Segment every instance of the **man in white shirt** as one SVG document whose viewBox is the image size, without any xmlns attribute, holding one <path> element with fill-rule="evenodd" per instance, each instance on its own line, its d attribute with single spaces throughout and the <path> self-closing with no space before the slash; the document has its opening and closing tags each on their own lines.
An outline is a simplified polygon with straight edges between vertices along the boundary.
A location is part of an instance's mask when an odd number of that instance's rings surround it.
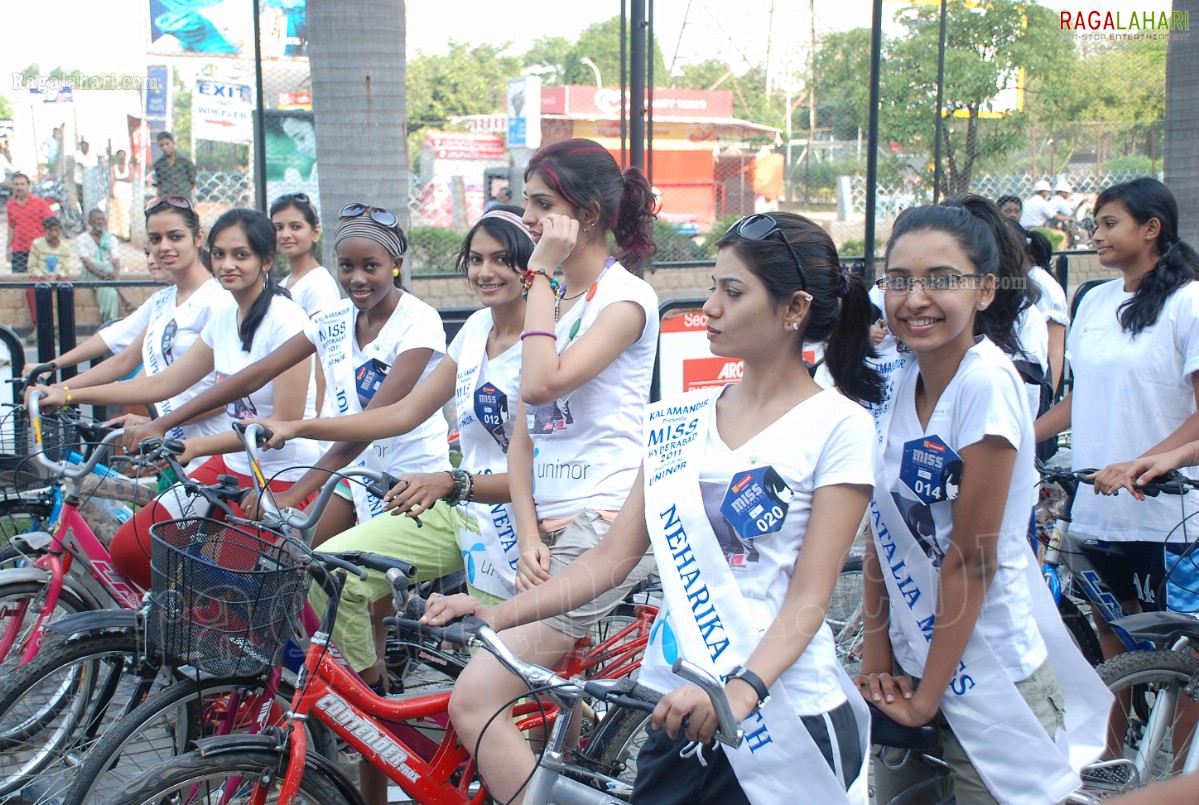
<svg viewBox="0 0 1199 805">
<path fill-rule="evenodd" d="M 1042 227 L 1051 225 L 1056 215 L 1053 205 L 1049 197 L 1052 188 L 1047 180 L 1038 180 L 1034 186 L 1034 192 L 1024 203 L 1020 224 L 1026 228 L 1031 227 Z"/>
<path fill-rule="evenodd" d="M 81 218 L 89 207 L 86 206 L 87 200 L 84 195 L 85 169 L 98 167 L 98 156 L 90 151 L 90 144 L 85 140 L 81 139 L 77 150 L 74 156 L 74 165 L 73 176 L 76 192 L 76 200 L 80 208 Z"/>
<path fill-rule="evenodd" d="M 1055 195 L 1051 202 L 1055 214 L 1055 218 L 1064 221 L 1070 221 L 1074 220 L 1077 205 L 1073 199 L 1073 189 L 1067 182 L 1059 181 L 1054 190 Z"/>
</svg>

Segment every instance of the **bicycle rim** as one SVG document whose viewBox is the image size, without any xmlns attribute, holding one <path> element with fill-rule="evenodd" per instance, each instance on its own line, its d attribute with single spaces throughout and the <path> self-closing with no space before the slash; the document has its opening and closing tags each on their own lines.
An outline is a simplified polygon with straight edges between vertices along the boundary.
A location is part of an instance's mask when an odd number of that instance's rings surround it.
<svg viewBox="0 0 1199 805">
<path fill-rule="evenodd" d="M 1096 669 L 1116 698 L 1109 727 L 1109 745 L 1117 745 L 1125 758 L 1136 761 L 1142 784 L 1171 777 L 1179 773 L 1195 736 L 1195 720 L 1199 715 L 1199 705 L 1184 693 L 1184 688 L 1199 671 L 1199 660 L 1184 654 L 1167 650 L 1124 653 L 1104 663 Z M 1156 718 L 1161 720 L 1160 736 L 1155 740 L 1149 735 Z"/>
</svg>

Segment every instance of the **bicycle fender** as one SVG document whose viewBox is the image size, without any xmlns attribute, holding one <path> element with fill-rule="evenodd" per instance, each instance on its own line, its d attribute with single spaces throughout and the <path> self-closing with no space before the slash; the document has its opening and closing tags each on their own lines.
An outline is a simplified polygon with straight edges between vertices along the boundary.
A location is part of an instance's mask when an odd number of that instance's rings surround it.
<svg viewBox="0 0 1199 805">
<path fill-rule="evenodd" d="M 45 628 L 49 631 L 53 631 L 70 637 L 76 635 L 87 633 L 128 631 L 138 628 L 137 611 L 125 609 L 105 609 L 72 614 L 47 623 Z"/>
<path fill-rule="evenodd" d="M 278 770 L 281 774 L 287 765 L 288 755 L 275 736 L 266 734 L 249 735 L 245 734 L 233 734 L 224 736 L 213 736 L 196 740 L 196 751 L 202 758 L 219 757 L 226 754 L 235 754 L 247 751 L 262 751 L 276 754 L 279 759 Z M 366 805 L 356 785 L 350 781 L 336 764 L 323 756 L 310 751 L 306 756 L 306 764 L 316 768 L 335 784 L 346 800 L 353 805 Z"/>
<path fill-rule="evenodd" d="M 35 531 L 15 535 L 10 539 L 10 543 L 23 553 L 39 554 L 48 551 L 54 537 L 46 531 Z"/>
<path fill-rule="evenodd" d="M 1169 612 L 1147 612 L 1128 615 L 1111 622 L 1111 626 L 1119 633 L 1126 635 L 1135 643 L 1165 643 L 1172 642 L 1180 636 L 1188 636 L 1193 643 L 1199 643 L 1199 623 L 1193 615 Z"/>
<path fill-rule="evenodd" d="M 21 583 L 28 582 L 44 585 L 48 584 L 50 580 L 50 572 L 44 568 L 33 566 L 0 569 L 0 583 L 15 582 Z M 84 585 L 69 573 L 64 576 L 63 583 L 63 589 L 64 593 L 75 597 L 85 606 L 95 609 L 101 609 L 112 604 L 102 602 Z"/>
</svg>

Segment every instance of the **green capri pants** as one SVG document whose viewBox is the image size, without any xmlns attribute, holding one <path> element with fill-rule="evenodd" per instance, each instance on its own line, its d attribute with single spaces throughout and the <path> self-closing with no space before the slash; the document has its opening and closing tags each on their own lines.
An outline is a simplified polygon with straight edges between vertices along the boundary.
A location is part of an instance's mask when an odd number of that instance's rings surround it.
<svg viewBox="0 0 1199 805">
<path fill-rule="evenodd" d="M 464 561 L 460 546 L 460 534 L 465 530 L 471 545 L 478 541 L 479 530 L 474 520 L 461 509 L 439 502 L 419 516 L 424 526 L 418 527 L 411 517 L 383 514 L 333 537 L 319 548 L 326 552 L 356 551 L 370 552 L 410 562 L 417 566 L 417 581 L 422 582 L 438 578 L 464 568 Z M 366 581 L 348 574 L 332 635 L 333 642 L 354 670 L 361 671 L 371 667 L 377 662 L 370 608 L 373 603 L 390 595 L 390 587 L 383 573 L 369 570 Z M 323 613 L 328 598 L 320 587 L 312 585 L 309 598 L 316 612 Z M 490 606 L 499 599 L 471 588 L 470 593 Z"/>
</svg>

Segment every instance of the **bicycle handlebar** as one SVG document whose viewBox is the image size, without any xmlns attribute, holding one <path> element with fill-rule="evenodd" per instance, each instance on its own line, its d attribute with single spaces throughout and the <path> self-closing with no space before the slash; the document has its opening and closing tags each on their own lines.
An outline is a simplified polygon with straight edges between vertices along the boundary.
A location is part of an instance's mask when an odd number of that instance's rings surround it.
<svg viewBox="0 0 1199 805">
<path fill-rule="evenodd" d="M 613 699 L 641 709 L 653 709 L 661 695 L 656 692 L 625 680 L 614 680 L 627 684 L 612 686 L 604 684 L 588 683 L 582 687 L 561 677 L 548 669 L 524 661 L 517 657 L 485 622 L 473 615 L 442 627 L 433 627 L 409 621 L 404 624 L 446 642 L 464 646 L 481 646 L 490 652 L 510 671 L 522 679 L 532 689 L 557 689 L 570 698 L 577 698 L 583 690 Z M 745 738 L 732 714 L 721 680 L 701 668 L 679 657 L 671 667 L 675 674 L 696 685 L 708 695 L 720 723 L 714 739 L 736 748 Z"/>
<path fill-rule="evenodd" d="M 100 442 L 86 461 L 79 465 L 52 461 L 45 454 L 44 450 L 39 449 L 33 456 L 37 462 L 49 470 L 73 481 L 77 481 L 89 475 L 106 455 L 113 445 L 123 434 L 123 429 L 117 429 L 108 433 Z M 42 445 L 42 434 L 40 401 L 45 395 L 36 391 L 31 393 L 27 411 L 38 447 Z"/>
<path fill-rule="evenodd" d="M 1158 478 L 1143 485 L 1136 486 L 1147 496 L 1155 497 L 1160 494 L 1177 495 L 1181 496 L 1193 489 L 1199 489 L 1199 481 L 1183 475 L 1175 469 Z M 1089 477 L 1100 471 L 1093 468 L 1073 470 L 1062 467 L 1048 466 L 1038 460 L 1035 464 L 1043 482 L 1056 483 L 1073 492 L 1078 483 L 1093 485 L 1094 481 Z"/>
</svg>

